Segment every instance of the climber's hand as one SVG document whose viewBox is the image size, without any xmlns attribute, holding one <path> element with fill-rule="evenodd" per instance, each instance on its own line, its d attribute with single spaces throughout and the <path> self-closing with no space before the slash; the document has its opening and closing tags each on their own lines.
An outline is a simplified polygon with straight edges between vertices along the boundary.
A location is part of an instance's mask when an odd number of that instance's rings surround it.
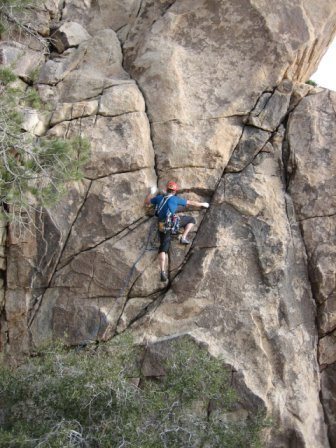
<svg viewBox="0 0 336 448">
<path fill-rule="evenodd" d="M 150 186 L 150 193 L 151 195 L 155 195 L 155 194 L 157 191 L 157 187 L 156 186 L 152 186 L 151 188 Z"/>
<path fill-rule="evenodd" d="M 210 204 L 206 202 L 202 203 L 201 202 L 201 206 L 205 208 L 209 208 L 210 206 Z"/>
</svg>

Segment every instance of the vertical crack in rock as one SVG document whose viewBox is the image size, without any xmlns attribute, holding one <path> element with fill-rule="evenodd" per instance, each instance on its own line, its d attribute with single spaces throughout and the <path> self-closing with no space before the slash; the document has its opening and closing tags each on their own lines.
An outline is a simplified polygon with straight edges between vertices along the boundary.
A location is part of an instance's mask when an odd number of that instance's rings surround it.
<svg viewBox="0 0 336 448">
<path fill-rule="evenodd" d="M 69 239 L 73 226 L 77 219 L 85 203 L 91 187 L 92 183 L 91 181 L 87 189 L 85 196 L 81 205 L 78 210 L 76 215 L 72 223 L 69 227 L 69 229 L 61 250 L 57 258 L 57 260 L 54 264 L 54 269 L 50 277 L 48 284 L 44 289 L 44 292 L 38 296 L 32 305 L 27 317 L 28 327 L 29 328 L 31 327 L 40 308 L 44 297 L 45 292 L 50 286 L 52 282 L 60 260 L 62 256 L 66 246 L 67 242 Z"/>
<path fill-rule="evenodd" d="M 60 8 L 60 21 L 61 23 L 63 19 L 64 9 L 65 9 L 67 0 L 63 0 L 62 4 Z"/>
<path fill-rule="evenodd" d="M 328 177 L 326 173 L 327 168 L 324 168 L 325 162 L 322 155 L 320 161 L 318 153 L 325 153 L 323 157 L 329 157 L 329 165 L 333 161 L 328 155 L 328 141 L 330 143 L 331 129 L 326 136 L 325 129 L 327 128 L 323 120 L 323 124 L 319 122 L 317 127 L 312 127 L 310 139 L 312 145 L 317 144 L 315 156 L 309 153 L 309 144 L 303 139 L 301 146 L 305 145 L 300 152 L 300 145 L 293 140 L 294 147 L 290 147 L 290 140 L 294 138 L 290 133 L 289 127 L 286 133 L 284 149 L 284 165 L 286 169 L 286 175 L 287 191 L 293 190 L 294 194 L 295 205 L 298 209 L 299 216 L 296 220 L 303 244 L 304 249 L 307 262 L 307 273 L 312 296 L 314 300 L 317 312 L 315 322 L 316 330 L 319 336 L 316 339 L 315 351 L 319 362 L 321 371 L 329 365 L 321 366 L 321 339 L 326 335 L 325 329 L 321 328 L 321 316 L 323 312 L 323 307 L 328 303 L 328 299 L 332 296 L 332 291 L 327 298 L 325 295 L 327 291 L 322 292 L 322 297 L 317 286 L 317 281 L 323 286 L 324 281 L 323 276 L 329 274 L 323 273 L 323 258 L 319 260 L 318 249 L 320 244 L 320 257 L 325 250 L 319 242 L 320 240 L 318 226 L 314 232 L 313 228 L 314 224 L 310 224 L 310 220 L 317 219 L 317 227 L 320 218 L 331 218 L 335 216 L 335 213 L 316 213 L 316 211 L 323 210 L 328 211 L 322 206 L 313 204 L 305 210 L 301 205 L 306 203 L 304 197 L 300 196 L 300 191 L 302 187 L 298 186 L 295 192 L 295 187 L 299 181 L 301 175 L 307 176 L 307 184 L 305 193 L 309 199 L 312 191 L 319 189 L 320 202 L 328 190 L 328 183 L 321 186 L 315 185 L 312 176 L 314 171 L 304 165 L 303 160 L 311 161 L 310 163 L 320 164 L 327 182 Z M 319 397 L 328 429 L 328 436 L 330 441 L 330 445 L 333 446 L 332 442 L 335 432 L 334 417 L 333 412 L 331 407 L 334 406 L 335 399 L 328 383 L 328 374 L 321 373 L 321 381 Z M 316 116 L 316 108 L 320 104 L 316 96 L 310 100 L 308 107 L 304 104 L 298 113 L 299 118 L 301 113 L 310 113 L 313 121 Z M 324 101 L 323 112 L 327 115 L 322 118 L 327 123 L 328 106 L 326 102 L 329 102 L 331 111 L 335 114 L 335 107 L 331 92 L 326 91 L 324 94 L 328 101 Z M 318 281 L 316 277 L 316 272 L 317 267 L 316 263 L 322 263 L 320 276 L 322 276 Z M 326 150 L 320 151 L 319 145 L 322 137 Z M 323 347 L 324 353 L 328 353 L 328 343 Z M 293 129 L 292 133 L 296 131 L 299 132 L 297 122 Z M 335 328 L 329 328 L 328 334 L 332 334 Z M 297 155 L 299 158 L 297 163 L 295 151 L 299 151 Z M 315 142 L 315 134 L 320 138 Z M 316 240 L 314 240 L 314 234 L 316 234 Z M 330 266 L 331 272 L 334 267 Z M 324 255 L 328 257 L 328 252 Z M 333 263 L 330 258 L 329 263 Z M 294 188 L 291 183 L 294 182 Z"/>
</svg>

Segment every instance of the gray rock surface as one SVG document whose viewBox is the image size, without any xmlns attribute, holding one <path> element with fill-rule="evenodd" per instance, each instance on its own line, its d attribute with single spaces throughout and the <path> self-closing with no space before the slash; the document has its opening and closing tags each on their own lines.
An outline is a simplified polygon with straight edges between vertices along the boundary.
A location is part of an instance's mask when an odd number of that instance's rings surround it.
<svg viewBox="0 0 336 448">
<path fill-rule="evenodd" d="M 330 365 L 323 371 L 321 375 L 322 395 L 326 417 L 328 425 L 328 431 L 330 446 L 330 448 L 336 448 L 336 403 L 335 399 L 336 379 L 336 363 Z"/>
<path fill-rule="evenodd" d="M 59 53 L 62 53 L 69 48 L 78 46 L 83 42 L 91 38 L 90 34 L 78 23 L 76 22 L 64 22 L 51 36 L 51 41 L 53 45 Z"/>
</svg>

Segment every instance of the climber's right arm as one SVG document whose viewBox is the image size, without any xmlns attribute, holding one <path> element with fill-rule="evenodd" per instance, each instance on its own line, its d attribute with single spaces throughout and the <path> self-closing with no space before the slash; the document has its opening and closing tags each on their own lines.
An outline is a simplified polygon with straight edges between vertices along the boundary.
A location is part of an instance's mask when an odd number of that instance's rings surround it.
<svg viewBox="0 0 336 448">
<path fill-rule="evenodd" d="M 192 201 L 188 200 L 187 203 L 187 205 L 190 205 L 198 207 L 209 208 L 210 204 L 206 202 L 200 203 L 202 202 Z"/>
</svg>

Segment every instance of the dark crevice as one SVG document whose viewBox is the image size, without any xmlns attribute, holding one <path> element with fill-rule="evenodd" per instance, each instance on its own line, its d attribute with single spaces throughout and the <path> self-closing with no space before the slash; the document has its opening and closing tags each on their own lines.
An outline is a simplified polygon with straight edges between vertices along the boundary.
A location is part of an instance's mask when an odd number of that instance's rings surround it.
<svg viewBox="0 0 336 448">
<path fill-rule="evenodd" d="M 77 213 L 70 227 L 68 234 L 64 243 L 62 251 L 61 251 L 57 262 L 55 266 L 57 267 L 62 257 L 68 242 L 69 241 L 72 230 L 82 210 L 86 202 L 90 191 L 92 186 L 92 182 L 89 183 L 91 184 L 89 184 L 85 195 L 81 205 L 78 209 Z M 55 267 L 55 273 L 57 269 Z M 49 284 L 50 286 L 51 282 L 51 280 Z"/>
<path fill-rule="evenodd" d="M 56 123 L 52 123 L 54 124 L 48 129 L 54 129 L 52 128 L 62 123 L 70 123 L 73 121 L 80 120 L 81 118 L 96 117 L 96 122 L 99 115 L 99 117 L 110 118 L 114 118 L 121 117 L 125 115 L 139 114 L 143 112 L 135 110 L 129 112 L 125 112 L 121 114 L 109 115 L 105 115 L 99 112 L 99 107 L 101 98 L 104 93 L 105 88 L 100 95 L 101 96 L 95 97 L 93 98 L 98 101 L 98 109 L 97 113 L 93 114 L 86 114 L 84 113 L 80 116 L 72 118 L 72 117 L 66 120 L 61 120 Z M 83 102 L 84 102 L 89 100 L 83 100 Z M 75 104 L 79 104 L 77 103 L 72 103 Z"/>
<path fill-rule="evenodd" d="M 131 320 L 128 326 L 124 331 L 125 331 L 148 314 L 149 314 L 155 311 L 161 304 L 166 294 L 169 290 L 171 285 L 172 284 L 168 283 L 164 290 L 163 290 L 158 293 L 153 294 L 154 298 L 152 303 L 148 304 L 135 318 Z M 121 315 L 118 321 L 118 324 L 122 316 L 123 315 Z M 151 299 L 152 296 L 147 297 Z"/>
<path fill-rule="evenodd" d="M 139 6 L 135 16 L 135 21 L 138 18 L 141 13 L 142 7 L 145 0 L 140 0 Z"/>
<path fill-rule="evenodd" d="M 170 171 L 181 169 L 189 169 L 187 168 L 195 169 L 212 170 L 214 171 L 219 169 L 219 167 L 216 167 L 214 168 L 202 165 L 179 165 L 181 166 L 172 167 L 161 169 L 158 170 L 161 172 L 162 172 L 166 173 Z M 179 190 L 180 192 L 182 191 L 180 190 Z"/>
<path fill-rule="evenodd" d="M 74 254 L 62 264 L 60 264 L 59 268 L 54 272 L 56 273 L 63 269 L 70 264 L 73 260 L 75 258 L 83 253 L 88 252 L 113 239 L 118 238 L 115 242 L 116 243 L 122 238 L 126 237 L 129 233 L 135 230 L 142 224 L 148 221 L 150 217 L 145 216 L 138 219 L 112 236 L 109 236 L 100 241 L 96 244 L 88 247 Z"/>
<path fill-rule="evenodd" d="M 185 122 L 177 118 L 169 119 L 170 120 L 156 121 L 150 121 L 150 123 L 154 125 L 157 124 L 175 123 L 188 126 L 192 125 L 201 121 L 222 120 L 233 118 L 246 117 L 246 113 L 242 113 L 240 114 L 227 115 L 212 117 L 203 118 L 193 119 L 195 120 Z"/>
<path fill-rule="evenodd" d="M 71 234 L 72 229 L 85 203 L 92 184 L 91 182 L 87 189 L 85 196 L 81 205 L 78 210 L 76 215 L 73 221 L 69 227 L 69 230 L 65 239 L 62 249 L 61 249 L 56 261 L 54 264 L 55 268 L 46 287 L 43 288 L 43 293 L 37 297 L 36 301 L 32 305 L 31 310 L 27 318 L 28 320 L 28 328 L 30 328 L 33 323 L 38 312 L 40 308 L 46 291 L 50 286 L 52 282 L 57 271 L 57 267 L 61 259 Z"/>
<path fill-rule="evenodd" d="M 139 254 L 137 258 L 131 267 L 126 277 L 118 295 L 117 300 L 124 298 L 125 300 L 121 311 L 117 320 L 117 324 L 115 328 L 114 333 L 115 334 L 118 325 L 121 317 L 123 313 L 128 299 L 129 293 L 138 277 L 143 273 L 141 271 L 133 282 L 130 288 L 130 283 L 137 266 L 137 265 L 142 259 L 145 254 L 154 249 L 151 247 L 152 233 L 156 231 L 157 224 L 155 220 L 150 227 L 144 246 L 141 249 Z M 108 334 L 108 337 L 113 337 L 113 334 L 110 334 L 111 326 L 108 324 L 104 332 L 104 335 Z M 106 320 L 110 313 L 113 307 L 113 305 L 105 315 Z M 97 334 L 98 335 L 100 331 L 99 327 Z"/>
<path fill-rule="evenodd" d="M 137 111 L 137 110 L 125 112 L 124 113 L 116 114 L 109 115 L 100 113 L 98 108 L 98 110 L 97 115 L 108 118 L 114 118 L 123 116 L 128 115 L 144 113 L 141 111 Z M 102 94 L 103 96 L 103 91 Z"/>
<path fill-rule="evenodd" d="M 322 218 L 326 218 L 335 217 L 336 215 L 336 213 L 332 213 L 332 214 L 319 215 L 307 217 L 306 218 L 298 219 L 298 222 L 302 222 L 312 219 Z"/>
<path fill-rule="evenodd" d="M 0 353 L 5 351 L 6 347 L 10 344 L 9 337 L 9 332 L 7 326 L 6 301 L 6 292 L 8 288 L 7 271 L 7 267 L 8 251 L 9 249 L 8 244 L 9 224 L 7 224 L 3 227 L 6 229 L 5 232 L 3 245 L 4 251 L 3 257 L 5 262 L 4 270 L 1 270 L 0 273 L 1 278 L 3 281 L 3 291 L 4 295 L 2 307 L 0 311 Z M 7 208 L 5 204 L 4 208 Z"/>
<path fill-rule="evenodd" d="M 63 1 L 60 11 L 60 18 L 59 22 L 62 22 L 63 18 L 64 11 L 66 4 L 66 0 L 63 0 Z"/>
<path fill-rule="evenodd" d="M 262 152 L 268 143 L 271 143 L 275 136 L 279 131 L 281 126 L 285 127 L 286 132 L 283 138 L 283 145 L 287 139 L 287 126 L 290 114 L 291 114 L 304 98 L 302 98 L 294 108 L 288 109 L 285 115 L 273 131 L 268 130 L 270 129 L 265 129 L 254 124 L 248 124 L 248 126 L 265 131 L 271 133 L 270 137 L 260 149 L 254 156 L 251 161 L 240 170 L 238 171 L 229 171 L 225 170 L 225 173 L 232 173 L 236 174 L 241 173 L 251 164 L 255 161 L 256 157 Z M 251 115 L 256 107 L 262 95 L 266 93 L 270 93 L 274 94 L 278 86 L 273 89 L 273 92 L 268 91 L 264 91 L 258 98 L 254 107 L 251 111 L 249 115 Z M 231 156 L 232 157 L 237 147 L 238 148 L 244 133 L 244 130 L 247 124 L 245 124 L 240 138 Z M 288 160 L 284 160 L 284 156 L 283 154 L 282 162 L 284 167 L 287 167 Z M 284 177 L 287 181 L 288 176 L 287 169 L 284 169 Z M 260 112 L 261 113 L 266 107 L 272 97 L 271 95 L 264 107 Z M 230 162 L 229 159 L 228 166 Z"/>
<path fill-rule="evenodd" d="M 121 171 L 113 172 L 108 174 L 100 175 L 102 176 L 92 177 L 86 176 L 83 178 L 93 182 L 94 181 L 99 180 L 113 176 L 117 176 L 123 174 L 127 174 L 137 172 L 139 172 L 143 170 L 151 169 L 154 167 L 152 166 L 143 166 L 145 167 L 137 168 L 132 170 L 132 169 Z"/>
</svg>

